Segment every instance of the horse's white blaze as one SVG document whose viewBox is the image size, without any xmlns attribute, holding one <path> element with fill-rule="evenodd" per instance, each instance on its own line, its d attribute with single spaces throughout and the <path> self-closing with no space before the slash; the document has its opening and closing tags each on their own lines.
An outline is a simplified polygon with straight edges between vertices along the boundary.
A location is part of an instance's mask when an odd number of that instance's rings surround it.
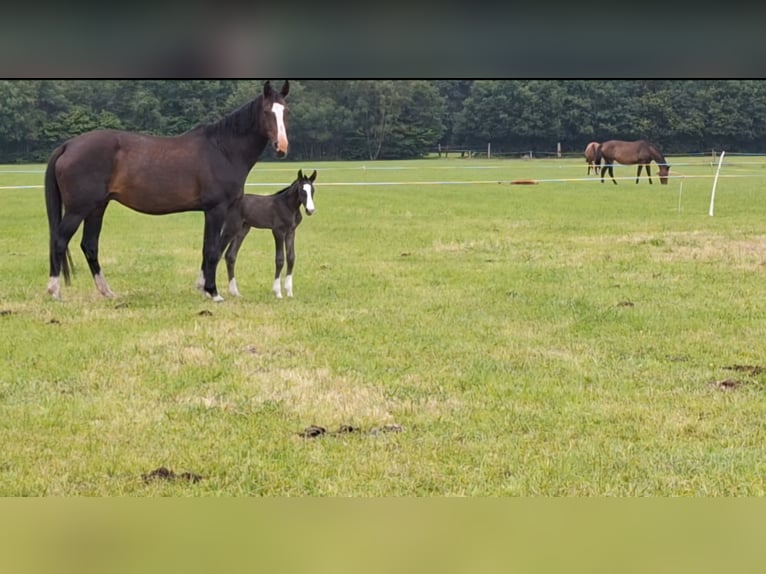
<svg viewBox="0 0 766 574">
<path fill-rule="evenodd" d="M 111 291 L 105 278 L 101 272 L 100 272 L 93 276 L 96 285 L 99 291 L 103 296 L 108 297 L 113 297 L 114 293 Z"/>
<path fill-rule="evenodd" d="M 241 296 L 237 286 L 236 278 L 232 278 L 229 283 L 229 291 L 232 295 L 237 296 Z"/>
<path fill-rule="evenodd" d="M 279 277 L 277 277 L 274 281 L 272 289 L 273 292 L 277 298 L 282 298 L 281 286 Z"/>
<path fill-rule="evenodd" d="M 50 276 L 47 288 L 47 292 L 51 295 L 56 299 L 60 299 L 60 278 L 57 276 Z"/>
<path fill-rule="evenodd" d="M 290 274 L 285 277 L 284 285 L 286 293 L 288 297 L 293 297 L 293 289 L 292 274 Z"/>
<path fill-rule="evenodd" d="M 307 213 L 312 214 L 315 209 L 313 198 L 313 187 L 309 184 L 304 184 L 303 188 L 306 193 L 306 197 L 307 197 L 305 206 Z"/>
<path fill-rule="evenodd" d="M 272 111 L 275 116 L 277 124 L 277 150 L 285 154 L 288 152 L 288 143 L 285 125 L 284 122 L 284 105 L 275 102 L 272 106 Z"/>
</svg>

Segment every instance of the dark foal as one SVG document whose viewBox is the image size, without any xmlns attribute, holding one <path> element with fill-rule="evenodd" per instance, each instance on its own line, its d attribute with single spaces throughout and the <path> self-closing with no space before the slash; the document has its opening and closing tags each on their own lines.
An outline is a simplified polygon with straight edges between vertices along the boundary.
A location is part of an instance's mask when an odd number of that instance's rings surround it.
<svg viewBox="0 0 766 574">
<path fill-rule="evenodd" d="M 225 256 L 228 275 L 230 294 L 240 296 L 235 277 L 235 265 L 239 249 L 251 228 L 271 229 L 275 243 L 275 272 L 272 290 L 277 298 L 282 298 L 280 277 L 284 264 L 286 251 L 287 265 L 284 287 L 287 297 L 293 297 L 293 285 L 292 276 L 295 259 L 294 239 L 296 229 L 302 219 L 300 208 L 302 204 L 308 216 L 315 212 L 314 201 L 316 170 L 309 176 L 305 176 L 300 169 L 295 181 L 287 187 L 272 195 L 245 194 L 241 203 L 241 223 L 235 230 L 225 229 L 223 242 L 226 247 Z"/>
</svg>

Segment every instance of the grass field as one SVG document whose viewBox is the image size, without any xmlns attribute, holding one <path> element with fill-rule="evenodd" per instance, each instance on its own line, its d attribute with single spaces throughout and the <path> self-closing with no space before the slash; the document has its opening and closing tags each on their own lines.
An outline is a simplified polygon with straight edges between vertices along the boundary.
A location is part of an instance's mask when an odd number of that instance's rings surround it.
<svg viewBox="0 0 766 574">
<path fill-rule="evenodd" d="M 8 189 L 42 184 L 42 166 L 4 166 L 0 172 L 0 495 L 5 496 L 686 496 L 762 496 L 766 491 L 766 286 L 766 158 L 729 158 L 718 184 L 714 217 L 707 215 L 714 172 L 708 158 L 670 158 L 672 180 L 665 186 L 633 183 L 634 167 L 617 167 L 618 185 L 586 178 L 584 160 L 453 160 L 347 163 L 260 163 L 251 172 L 249 192 L 269 193 L 291 182 L 299 168 L 318 171 L 315 215 L 304 218 L 296 238 L 295 298 L 276 300 L 272 294 L 273 244 L 269 232 L 253 230 L 240 252 L 237 277 L 242 298 L 227 297 L 225 266 L 219 266 L 218 285 L 226 301 L 216 305 L 193 287 L 201 261 L 202 213 L 152 217 L 112 204 L 106 214 L 100 259 L 116 299 L 103 299 L 97 292 L 75 238 L 71 245 L 77 273 L 56 302 L 48 296 L 47 226 L 42 188 Z M 328 430 L 314 439 L 299 436 L 311 424 Z M 176 473 L 175 477 L 145 477 L 162 466 Z M 509 185 L 509 180 L 538 179 L 538 185 Z"/>
</svg>

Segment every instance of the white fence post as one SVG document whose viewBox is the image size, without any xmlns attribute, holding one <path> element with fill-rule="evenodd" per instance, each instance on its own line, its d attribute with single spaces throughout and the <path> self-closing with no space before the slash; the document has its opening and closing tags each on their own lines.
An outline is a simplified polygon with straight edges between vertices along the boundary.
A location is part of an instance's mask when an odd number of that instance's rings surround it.
<svg viewBox="0 0 766 574">
<path fill-rule="evenodd" d="M 715 176 L 712 189 L 711 196 L 709 211 L 709 216 L 714 216 L 714 206 L 715 194 L 718 180 L 723 160 L 725 155 L 725 151 L 722 151 L 719 160 L 718 165 Z"/>
</svg>

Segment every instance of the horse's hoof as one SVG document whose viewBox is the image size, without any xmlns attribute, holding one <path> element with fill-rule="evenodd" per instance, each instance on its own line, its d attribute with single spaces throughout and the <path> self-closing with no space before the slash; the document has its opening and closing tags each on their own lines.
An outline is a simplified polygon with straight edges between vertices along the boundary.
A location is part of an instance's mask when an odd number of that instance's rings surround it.
<svg viewBox="0 0 766 574">
<path fill-rule="evenodd" d="M 224 299 L 223 297 L 219 295 L 216 295 L 212 297 L 212 298 L 214 302 L 219 303 L 224 301 Z"/>
</svg>

